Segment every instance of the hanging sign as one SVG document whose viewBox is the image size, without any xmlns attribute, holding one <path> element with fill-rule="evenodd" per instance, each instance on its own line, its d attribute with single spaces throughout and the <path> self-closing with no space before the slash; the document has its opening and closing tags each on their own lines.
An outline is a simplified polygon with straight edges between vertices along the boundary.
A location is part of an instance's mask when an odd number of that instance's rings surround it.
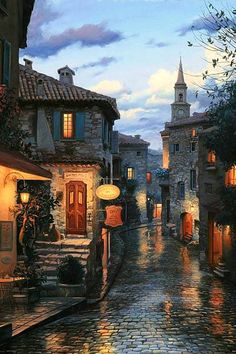
<svg viewBox="0 0 236 354">
<path fill-rule="evenodd" d="M 99 186 L 96 190 L 96 194 L 98 198 L 105 200 L 112 200 L 118 198 L 120 194 L 120 189 L 116 186 L 112 184 L 106 184 Z"/>
<path fill-rule="evenodd" d="M 122 211 L 122 207 L 121 206 L 111 205 L 112 206 L 108 206 L 104 209 L 106 210 L 106 214 L 105 225 L 112 227 L 116 227 L 124 225 L 123 224 L 123 223 L 121 215 Z"/>
</svg>

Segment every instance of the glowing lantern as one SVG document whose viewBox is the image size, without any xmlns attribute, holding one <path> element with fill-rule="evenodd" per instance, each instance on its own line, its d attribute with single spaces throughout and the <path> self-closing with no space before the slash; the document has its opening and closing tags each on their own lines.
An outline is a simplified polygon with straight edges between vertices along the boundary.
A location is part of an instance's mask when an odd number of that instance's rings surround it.
<svg viewBox="0 0 236 354">
<path fill-rule="evenodd" d="M 106 184 L 99 186 L 96 190 L 96 196 L 101 199 L 106 200 L 112 200 L 118 198 L 120 194 L 120 189 L 116 186 L 112 184 Z"/>
<path fill-rule="evenodd" d="M 20 196 L 22 204 L 27 204 L 29 201 L 30 193 L 29 193 L 25 191 L 24 191 L 20 193 Z"/>
</svg>

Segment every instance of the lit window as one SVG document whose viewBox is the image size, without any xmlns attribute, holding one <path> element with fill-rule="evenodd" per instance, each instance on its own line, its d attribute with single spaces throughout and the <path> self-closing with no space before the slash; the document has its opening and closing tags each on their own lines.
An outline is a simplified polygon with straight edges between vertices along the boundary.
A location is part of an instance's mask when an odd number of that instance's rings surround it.
<svg viewBox="0 0 236 354">
<path fill-rule="evenodd" d="M 71 113 L 64 113 L 63 116 L 63 138 L 67 139 L 75 137 L 74 136 L 74 129 L 73 118 L 73 114 Z"/>
<path fill-rule="evenodd" d="M 128 167 L 127 170 L 127 176 L 128 180 L 133 179 L 134 179 L 134 168 L 130 167 Z"/>
<path fill-rule="evenodd" d="M 193 128 L 191 134 L 192 137 L 196 137 L 197 136 L 197 132 L 195 128 Z"/>
<path fill-rule="evenodd" d="M 226 172 L 226 176 L 225 181 L 226 186 L 236 186 L 236 166 L 234 166 Z"/>
<path fill-rule="evenodd" d="M 149 184 L 153 183 L 152 182 L 152 173 L 151 172 L 147 172 L 146 175 L 146 182 Z"/>
<path fill-rule="evenodd" d="M 214 151 L 210 151 L 209 153 L 208 151 L 208 156 L 207 161 L 210 163 L 214 164 L 216 161 L 216 155 Z"/>
</svg>

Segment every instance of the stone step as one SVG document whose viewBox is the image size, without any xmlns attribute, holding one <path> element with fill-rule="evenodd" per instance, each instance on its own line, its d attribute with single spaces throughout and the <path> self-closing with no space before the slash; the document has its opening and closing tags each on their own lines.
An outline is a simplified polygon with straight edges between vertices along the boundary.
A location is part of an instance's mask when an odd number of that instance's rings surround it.
<svg viewBox="0 0 236 354">
<path fill-rule="evenodd" d="M 90 239 L 86 239 L 82 238 L 84 239 L 72 240 L 66 240 L 57 242 L 53 242 L 37 241 L 36 244 L 37 248 L 40 249 L 48 249 L 59 250 L 67 248 L 81 249 L 82 248 L 89 248 L 91 243 L 91 241 Z"/>
<path fill-rule="evenodd" d="M 49 266 L 53 266 L 57 267 L 59 263 L 57 260 L 53 259 L 52 260 L 48 259 L 50 260 L 45 260 L 45 261 L 42 267 L 43 268 L 45 269 L 46 268 Z M 79 258 L 77 257 L 79 260 L 82 266 L 86 266 L 87 265 L 87 261 L 88 257 L 86 258 Z"/>
<path fill-rule="evenodd" d="M 72 239 L 70 240 L 79 239 L 86 239 L 88 238 L 84 235 L 74 234 L 67 234 L 66 237 L 66 239 Z"/>
<path fill-rule="evenodd" d="M 88 249 L 81 249 L 65 248 L 67 249 L 62 249 L 58 251 L 56 251 L 53 249 L 37 249 L 37 253 L 39 257 L 43 256 L 45 257 L 51 255 L 60 256 L 60 255 L 64 257 L 67 255 L 83 255 L 90 254 L 90 250 Z"/>
</svg>

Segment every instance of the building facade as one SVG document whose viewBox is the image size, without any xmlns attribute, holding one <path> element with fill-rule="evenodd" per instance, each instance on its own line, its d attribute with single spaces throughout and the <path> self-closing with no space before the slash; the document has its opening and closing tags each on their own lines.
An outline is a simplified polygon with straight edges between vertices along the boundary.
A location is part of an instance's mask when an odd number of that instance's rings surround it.
<svg viewBox="0 0 236 354">
<path fill-rule="evenodd" d="M 190 105 L 187 101 L 187 86 L 184 79 L 182 64 L 180 60 L 180 62 L 177 81 L 175 85 L 175 100 L 171 107 L 172 113 L 171 122 L 165 123 L 165 129 L 161 134 L 163 142 L 163 167 L 168 169 L 167 173 L 160 181 L 162 188 L 163 215 L 163 222 L 164 228 L 168 223 L 173 228 L 174 234 L 184 240 L 189 241 L 192 239 L 199 240 L 199 210 L 198 187 L 198 143 L 199 135 L 205 123 L 206 117 L 202 114 L 194 114 L 190 117 Z"/>
<path fill-rule="evenodd" d="M 102 177 L 109 176 L 111 159 L 111 138 L 114 121 L 119 118 L 119 113 L 114 99 L 90 91 L 73 85 L 74 72 L 67 66 L 58 70 L 59 78 L 58 80 L 33 70 L 32 62 L 26 59 L 25 66 L 20 65 L 20 101 L 22 112 L 21 120 L 24 130 L 28 131 L 35 159 L 52 174 L 51 191 L 55 197 L 60 197 L 60 205 L 53 213 L 56 228 L 65 240 L 63 244 L 68 244 L 69 253 L 76 254 L 85 264 L 92 276 L 94 276 L 98 264 L 96 259 L 101 251 L 101 227 L 99 219 L 100 200 L 96 197 L 95 190 L 101 183 Z M 51 257 L 51 266 L 55 267 L 55 257 Z M 40 241 L 38 247 L 43 248 L 48 246 Z M 43 259 L 50 259 L 50 253 Z M 81 248 L 81 252 L 77 251 Z"/>
<path fill-rule="evenodd" d="M 153 217 L 157 219 L 161 219 L 162 206 L 161 201 L 161 189 L 159 183 L 159 179 L 157 175 L 157 171 L 161 168 L 162 164 L 162 152 L 160 151 L 154 150 L 152 149 L 148 149 L 148 153 L 147 170 L 146 174 L 147 190 L 147 208 L 151 207 L 150 209 L 150 213 L 152 212 Z"/>
</svg>

